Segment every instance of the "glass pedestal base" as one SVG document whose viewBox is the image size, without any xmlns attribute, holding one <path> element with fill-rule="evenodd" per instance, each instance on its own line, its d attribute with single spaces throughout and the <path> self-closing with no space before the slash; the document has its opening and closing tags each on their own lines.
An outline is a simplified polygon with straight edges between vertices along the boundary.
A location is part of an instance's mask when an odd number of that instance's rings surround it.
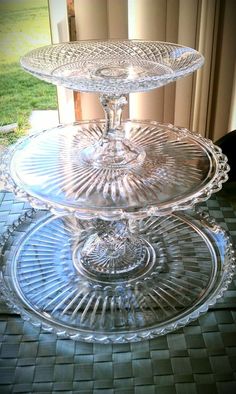
<svg viewBox="0 0 236 394">
<path fill-rule="evenodd" d="M 231 245 L 224 231 L 215 223 L 195 214 L 174 214 L 164 217 L 149 217 L 142 220 L 129 222 L 129 232 L 125 221 L 108 222 L 100 220 L 85 221 L 70 217 L 56 217 L 41 211 L 35 213 L 33 218 L 25 218 L 9 229 L 2 242 L 2 287 L 6 298 L 15 311 L 21 313 L 22 317 L 64 336 L 79 340 L 107 343 L 118 343 L 148 339 L 167 333 L 195 319 L 220 297 L 230 281 L 233 273 L 234 259 Z"/>
<path fill-rule="evenodd" d="M 72 261 L 77 271 L 84 276 L 95 281 L 107 283 L 112 282 L 123 282 L 137 279 L 149 270 L 156 262 L 160 247 L 156 250 L 143 233 L 136 233 L 136 222 L 123 220 L 110 222 L 101 220 L 87 221 L 85 228 L 82 220 L 74 219 L 74 231 L 71 227 L 71 234 L 77 230 L 81 229 L 79 236 L 76 236 L 74 243 L 72 240 Z M 66 227 L 71 222 L 71 219 L 66 218 L 65 223 Z"/>
</svg>

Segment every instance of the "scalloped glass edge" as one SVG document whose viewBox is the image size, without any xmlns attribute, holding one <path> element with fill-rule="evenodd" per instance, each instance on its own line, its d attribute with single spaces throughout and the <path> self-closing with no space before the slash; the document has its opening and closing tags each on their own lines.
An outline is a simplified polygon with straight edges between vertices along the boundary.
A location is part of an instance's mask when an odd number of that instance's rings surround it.
<svg viewBox="0 0 236 394">
<path fill-rule="evenodd" d="M 210 198 L 212 194 L 217 192 L 222 189 L 222 184 L 228 180 L 228 173 L 230 168 L 227 162 L 227 158 L 222 152 L 221 148 L 213 144 L 212 140 L 202 137 L 199 133 L 192 132 L 185 128 L 177 127 L 171 124 L 145 120 L 141 122 L 146 122 L 153 126 L 167 126 L 185 134 L 190 135 L 212 150 L 212 154 L 216 157 L 217 163 L 217 169 L 215 174 L 209 183 L 203 187 L 194 195 L 188 196 L 180 202 L 167 203 L 168 207 L 159 207 L 154 205 L 150 205 L 144 208 L 130 210 L 126 209 L 96 210 L 82 209 L 83 208 L 76 209 L 69 207 L 63 207 L 58 204 L 50 202 L 45 202 L 27 193 L 16 184 L 12 178 L 10 172 L 10 165 L 11 157 L 25 139 L 32 138 L 47 130 L 42 130 L 29 136 L 19 139 L 17 143 L 13 145 L 2 153 L 0 160 L 0 180 L 3 182 L 4 190 L 14 193 L 18 199 L 29 202 L 31 206 L 37 209 L 43 209 L 50 210 L 53 214 L 58 215 L 72 214 L 81 219 L 95 219 L 97 218 L 105 220 L 130 219 L 140 219 L 149 216 L 164 216 L 178 210 L 186 210 L 191 208 L 198 203 L 205 201 Z M 75 122 L 71 125 L 79 125 L 94 122 L 105 122 L 99 119 L 87 121 Z M 126 122 L 140 122 L 139 120 L 126 120 Z M 62 127 L 62 125 L 58 125 L 56 128 Z"/>
<path fill-rule="evenodd" d="M 40 327 L 45 331 L 56 334 L 60 337 L 65 338 L 69 338 L 73 340 L 86 342 L 110 344 L 135 342 L 152 339 L 158 336 L 165 335 L 182 327 L 197 319 L 203 314 L 207 312 L 209 308 L 215 304 L 219 298 L 221 298 L 231 282 L 234 274 L 236 265 L 235 253 L 230 238 L 227 234 L 227 232 L 216 223 L 215 219 L 211 218 L 207 213 L 197 209 L 191 216 L 198 220 L 202 220 L 210 226 L 213 227 L 215 232 L 221 232 L 225 238 L 226 242 L 226 249 L 229 260 L 229 262 L 224 268 L 224 273 L 217 287 L 204 304 L 197 307 L 195 311 L 180 318 L 174 323 L 169 322 L 165 327 L 141 330 L 138 332 L 128 332 L 109 334 L 110 335 L 99 333 L 85 333 L 81 332 L 76 334 L 69 333 L 64 330 L 60 329 L 59 324 L 57 327 L 53 327 L 45 323 L 40 319 L 34 316 L 28 311 L 25 308 L 18 306 L 13 294 L 9 290 L 3 276 L 2 268 L 0 272 L 0 287 L 2 294 L 2 299 L 10 309 L 16 314 L 20 314 L 23 320 L 30 322 L 33 326 Z M 33 218 L 37 211 L 35 209 L 31 209 L 23 214 L 16 220 L 13 223 L 0 238 L 0 251 L 2 258 L 3 256 L 2 249 L 9 238 L 13 236 L 13 234 L 17 227 L 24 223 L 29 219 Z"/>
</svg>

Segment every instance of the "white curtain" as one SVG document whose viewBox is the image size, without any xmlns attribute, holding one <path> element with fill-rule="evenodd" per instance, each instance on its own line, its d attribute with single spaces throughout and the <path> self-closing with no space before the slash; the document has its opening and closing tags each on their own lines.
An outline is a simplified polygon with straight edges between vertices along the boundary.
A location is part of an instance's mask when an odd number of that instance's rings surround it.
<svg viewBox="0 0 236 394">
<path fill-rule="evenodd" d="M 216 140 L 227 132 L 236 128 L 235 106 L 236 102 L 236 74 L 235 70 L 236 48 L 236 25 L 235 21 L 236 9 L 236 0 L 74 0 L 75 26 L 76 30 L 75 35 L 77 40 L 92 39 L 122 38 L 156 40 L 174 42 L 189 46 L 198 49 L 205 57 L 205 64 L 201 70 L 194 74 L 162 88 L 146 93 L 130 95 L 128 109 L 124 115 L 131 118 L 142 119 L 150 119 L 173 123 L 199 132 L 203 135 Z M 80 104 L 79 116 L 83 119 L 90 119 L 103 117 L 103 113 L 96 95 L 82 93 L 79 100 Z M 53 22 L 54 7 L 58 8 L 60 3 L 66 5 L 66 0 L 49 0 L 49 4 L 58 3 L 50 8 L 51 18 Z"/>
<path fill-rule="evenodd" d="M 66 0 L 48 0 L 49 11 L 51 32 L 51 40 L 53 44 L 69 41 L 70 37 L 69 30 L 68 17 L 67 8 L 67 4 Z M 74 96 L 72 91 L 68 89 L 61 87 L 57 87 L 59 119 L 60 123 L 72 123 L 75 119 L 74 100 Z"/>
</svg>

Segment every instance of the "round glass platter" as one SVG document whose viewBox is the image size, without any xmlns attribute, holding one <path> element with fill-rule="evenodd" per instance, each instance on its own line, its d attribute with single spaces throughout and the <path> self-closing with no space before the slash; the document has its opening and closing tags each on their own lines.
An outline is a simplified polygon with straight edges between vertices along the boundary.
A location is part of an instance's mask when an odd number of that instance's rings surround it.
<svg viewBox="0 0 236 394">
<path fill-rule="evenodd" d="M 24 318 L 37 325 L 42 324 L 45 329 L 52 330 L 63 336 L 78 340 L 105 343 L 120 343 L 150 339 L 156 336 L 165 334 L 187 324 L 204 312 L 223 294 L 232 278 L 235 262 L 232 246 L 224 231 L 215 223 L 202 215 L 177 213 L 164 217 L 150 217 L 130 224 L 130 234 L 125 236 L 121 229 L 128 225 L 121 222 L 104 222 L 100 220 L 82 221 L 73 217 L 58 217 L 39 211 L 21 217 L 8 231 L 2 239 L 1 270 L 1 289 L 9 305 Z M 124 235 L 126 246 L 125 253 L 121 253 L 121 247 L 115 249 L 120 251 L 119 258 L 106 250 L 107 259 L 100 264 L 98 254 L 90 253 L 90 260 L 97 260 L 97 264 L 87 265 L 86 258 L 82 256 L 84 250 L 88 251 L 87 238 L 99 238 L 98 246 L 104 241 L 103 234 L 119 228 L 119 240 Z M 136 263 L 127 268 L 127 262 L 130 258 L 129 247 L 133 241 L 136 251 Z M 122 270 L 122 261 L 125 266 Z"/>
<path fill-rule="evenodd" d="M 128 162 L 121 161 L 110 163 L 109 151 L 110 145 L 100 161 L 99 151 L 101 140 L 105 126 L 104 121 L 92 122 L 77 123 L 65 126 L 61 126 L 29 136 L 17 143 L 3 155 L 1 165 L 1 178 L 6 189 L 15 193 L 17 197 L 27 200 L 36 208 L 46 208 L 57 214 L 72 213 L 81 218 L 117 219 L 122 218 L 140 218 L 146 215 L 164 215 L 173 211 L 189 208 L 198 202 L 208 198 L 214 192 L 219 190 L 223 182 L 227 180 L 227 173 L 229 169 L 226 158 L 218 147 L 214 146 L 212 142 L 186 130 L 169 125 L 155 122 L 133 121 L 122 122 L 123 133 L 122 146 L 132 153 L 135 147 L 135 153 Z M 119 143 L 119 137 L 115 142 L 115 148 Z M 99 159 L 95 159 L 97 151 Z"/>
<path fill-rule="evenodd" d="M 153 41 L 131 40 L 117 40 L 95 41 L 85 41 L 71 42 L 52 45 L 33 50 L 24 56 L 21 60 L 21 64 L 24 69 L 40 79 L 75 90 L 91 92 L 99 92 L 105 94 L 117 95 L 153 89 L 171 82 L 196 70 L 203 64 L 204 60 L 203 56 L 194 49 L 171 43 Z"/>
</svg>

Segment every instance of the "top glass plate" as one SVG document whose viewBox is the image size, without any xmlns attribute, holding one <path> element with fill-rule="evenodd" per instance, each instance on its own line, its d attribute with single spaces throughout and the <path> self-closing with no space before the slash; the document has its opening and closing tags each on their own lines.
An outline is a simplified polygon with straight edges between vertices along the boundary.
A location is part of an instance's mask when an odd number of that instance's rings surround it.
<svg viewBox="0 0 236 394">
<path fill-rule="evenodd" d="M 194 49 L 171 43 L 153 41 L 131 40 L 109 40 L 105 41 L 86 41 L 70 42 L 47 46 L 33 50 L 24 56 L 21 60 L 21 64 L 24 69 L 39 78 L 57 85 L 62 85 L 68 88 L 75 90 L 87 92 L 97 92 L 109 94 L 122 94 L 141 91 L 145 91 L 156 88 L 171 82 L 192 72 L 201 67 L 204 61 L 204 57 Z"/>
</svg>

